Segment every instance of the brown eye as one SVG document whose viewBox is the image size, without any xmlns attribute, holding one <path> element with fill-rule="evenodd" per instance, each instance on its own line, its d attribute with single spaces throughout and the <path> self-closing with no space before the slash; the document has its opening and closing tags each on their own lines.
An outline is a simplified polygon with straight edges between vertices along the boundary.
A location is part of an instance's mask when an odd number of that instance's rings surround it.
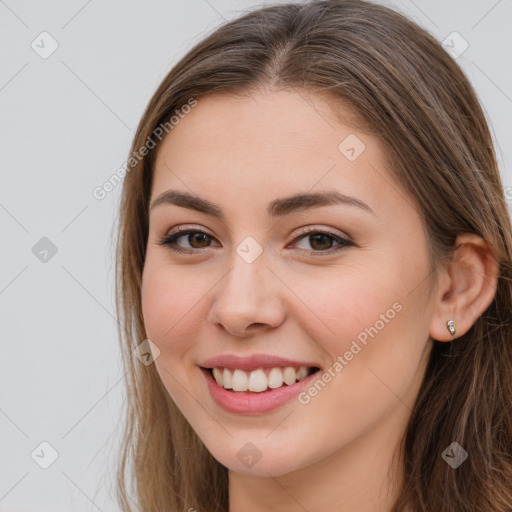
<svg viewBox="0 0 512 512">
<path fill-rule="evenodd" d="M 186 235 L 188 237 L 187 240 L 190 245 L 195 248 L 201 248 L 207 246 L 208 242 L 212 238 L 204 233 L 199 232 L 195 232 L 190 234 Z M 196 242 L 199 245 L 195 245 Z"/>
<path fill-rule="evenodd" d="M 297 246 L 313 255 L 331 254 L 334 252 L 345 249 L 350 246 L 354 246 L 354 243 L 333 233 L 321 231 L 317 229 L 310 229 L 303 231 L 302 235 L 296 238 L 295 241 L 300 241 L 305 240 L 309 247 Z"/>
<path fill-rule="evenodd" d="M 190 229 L 188 230 L 182 230 L 165 237 L 158 242 L 159 245 L 165 245 L 175 252 L 194 253 L 198 249 L 203 249 L 209 247 L 213 237 L 201 231 Z M 181 245 L 184 243 L 176 243 L 181 239 L 186 240 L 185 246 Z"/>
<path fill-rule="evenodd" d="M 309 236 L 310 242 L 311 247 L 317 250 L 325 250 L 331 247 L 333 242 L 333 238 L 324 234 L 318 234 Z"/>
<path fill-rule="evenodd" d="M 295 242 L 307 239 L 309 247 L 302 247 L 301 249 L 314 256 L 328 255 L 355 245 L 354 243 L 333 233 L 311 229 L 303 231 L 303 235 L 296 237 Z M 210 235 L 201 231 L 192 229 L 179 231 L 160 240 L 157 245 L 167 245 L 171 251 L 192 254 L 197 254 L 201 249 L 205 249 L 211 246 L 211 242 L 215 239 Z M 177 242 L 181 239 L 186 240 L 185 246 L 181 243 Z"/>
</svg>

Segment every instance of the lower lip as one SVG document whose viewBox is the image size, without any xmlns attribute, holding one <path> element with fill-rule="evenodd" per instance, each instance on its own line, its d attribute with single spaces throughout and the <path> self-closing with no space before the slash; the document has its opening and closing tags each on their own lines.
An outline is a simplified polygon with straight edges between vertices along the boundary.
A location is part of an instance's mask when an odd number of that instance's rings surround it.
<svg viewBox="0 0 512 512">
<path fill-rule="evenodd" d="M 260 414 L 277 408 L 289 401 L 299 394 L 302 388 L 308 384 L 315 376 L 318 371 L 291 385 L 284 385 L 279 388 L 271 389 L 260 393 L 250 392 L 236 392 L 230 391 L 218 385 L 214 378 L 208 370 L 201 368 L 202 373 L 205 377 L 211 396 L 218 405 L 229 412 L 241 414 Z"/>
</svg>

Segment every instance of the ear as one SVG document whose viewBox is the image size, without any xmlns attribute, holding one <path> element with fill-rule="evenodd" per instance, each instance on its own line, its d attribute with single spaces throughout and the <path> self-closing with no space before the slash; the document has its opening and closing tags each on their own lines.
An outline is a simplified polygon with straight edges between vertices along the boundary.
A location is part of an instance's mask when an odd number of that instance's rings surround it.
<svg viewBox="0 0 512 512">
<path fill-rule="evenodd" d="M 496 293 L 499 269 L 499 265 L 488 244 L 478 235 L 470 233 L 461 233 L 456 239 L 453 258 L 443 270 L 440 276 L 436 297 L 435 311 L 430 324 L 430 335 L 434 340 L 443 341 L 450 341 L 466 333 L 492 302 Z M 453 316 L 457 333 L 452 337 L 447 327 L 447 323 Z"/>
</svg>

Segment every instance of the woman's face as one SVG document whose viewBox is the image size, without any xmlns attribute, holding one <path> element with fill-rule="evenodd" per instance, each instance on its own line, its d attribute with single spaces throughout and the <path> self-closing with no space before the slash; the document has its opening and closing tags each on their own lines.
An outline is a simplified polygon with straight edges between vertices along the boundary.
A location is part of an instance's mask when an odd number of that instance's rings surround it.
<svg viewBox="0 0 512 512">
<path fill-rule="evenodd" d="M 237 473 L 278 476 L 316 464 L 335 454 L 375 458 L 392 447 L 403 431 L 422 379 L 429 347 L 429 324 L 434 311 L 432 294 L 427 288 L 431 275 L 425 233 L 412 201 L 391 176 L 380 140 L 340 123 L 328 105 L 317 96 L 289 91 L 241 98 L 217 93 L 202 98 L 162 142 L 155 165 L 147 249 L 142 286 L 143 313 L 147 335 L 160 352 L 154 363 L 167 391 L 214 457 L 222 464 Z M 240 390 L 224 390 L 204 368 L 217 365 L 226 385 Z M 298 368 L 303 365 L 320 369 L 307 377 L 284 367 Z M 174 245 L 158 244 L 176 233 L 177 229 L 194 231 L 174 237 Z M 254 354 L 285 359 L 280 361 L 250 359 Z M 170 195 L 169 190 L 188 196 L 188 200 Z M 210 358 L 227 356 L 227 360 L 210 363 Z M 250 384 L 255 391 L 240 391 Z"/>
</svg>

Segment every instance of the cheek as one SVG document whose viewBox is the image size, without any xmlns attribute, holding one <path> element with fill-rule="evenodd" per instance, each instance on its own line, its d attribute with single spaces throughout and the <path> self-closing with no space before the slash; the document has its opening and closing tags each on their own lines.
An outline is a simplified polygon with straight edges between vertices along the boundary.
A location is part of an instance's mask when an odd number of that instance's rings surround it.
<svg viewBox="0 0 512 512">
<path fill-rule="evenodd" d="M 188 328 L 191 318 L 196 314 L 194 304 L 198 302 L 201 290 L 194 292 L 190 283 L 180 276 L 180 272 L 172 271 L 164 265 L 154 263 L 150 258 L 146 263 L 143 274 L 141 299 L 142 303 L 142 311 L 147 335 L 159 348 L 163 352 L 181 352 L 187 345 L 186 341 L 191 334 Z"/>
<path fill-rule="evenodd" d="M 193 358 L 191 350 L 194 346 L 195 333 L 194 328 L 197 323 L 198 305 L 199 297 L 205 293 L 204 288 L 190 294 L 191 286 L 187 286 L 187 281 L 180 272 L 164 264 L 157 265 L 149 258 L 146 262 L 143 274 L 141 300 L 142 298 L 142 310 L 147 337 L 158 347 L 160 354 L 155 361 L 156 369 L 169 394 L 177 406 L 185 416 L 189 406 L 187 395 L 183 393 L 183 383 L 190 381 L 189 368 Z"/>
<path fill-rule="evenodd" d="M 389 325 L 398 323 L 399 319 L 402 299 L 400 292 L 392 278 L 391 268 L 381 269 L 375 273 L 367 271 L 372 266 L 362 261 L 357 269 L 334 268 L 324 271 L 324 277 L 315 272 L 309 276 L 303 274 L 300 281 L 295 278 L 294 290 L 307 306 L 300 315 L 296 315 L 311 339 L 322 345 L 333 358 L 350 349 L 352 341 L 358 338 L 362 343 L 375 333 L 375 323 L 378 331 L 390 331 Z M 289 274 L 288 281 L 293 278 Z"/>
<path fill-rule="evenodd" d="M 339 363 L 334 371 L 333 387 L 339 390 L 338 400 L 350 402 L 354 398 L 352 391 L 357 386 L 359 397 L 363 392 L 370 402 L 382 400 L 379 390 L 392 396 L 385 384 L 379 381 L 379 376 L 392 390 L 404 390 L 413 379 L 420 366 L 428 337 L 428 320 L 430 313 L 428 298 L 422 294 L 421 287 L 411 292 L 424 272 L 415 265 L 402 265 L 399 256 L 382 259 L 380 266 L 360 262 L 361 268 L 338 272 L 338 276 L 324 282 L 313 276 L 302 280 L 300 296 L 308 297 L 309 312 L 300 318 L 302 325 L 310 337 L 326 351 L 332 364 Z M 417 260 L 421 265 L 421 254 Z M 357 399 L 353 407 L 358 408 Z"/>
</svg>

